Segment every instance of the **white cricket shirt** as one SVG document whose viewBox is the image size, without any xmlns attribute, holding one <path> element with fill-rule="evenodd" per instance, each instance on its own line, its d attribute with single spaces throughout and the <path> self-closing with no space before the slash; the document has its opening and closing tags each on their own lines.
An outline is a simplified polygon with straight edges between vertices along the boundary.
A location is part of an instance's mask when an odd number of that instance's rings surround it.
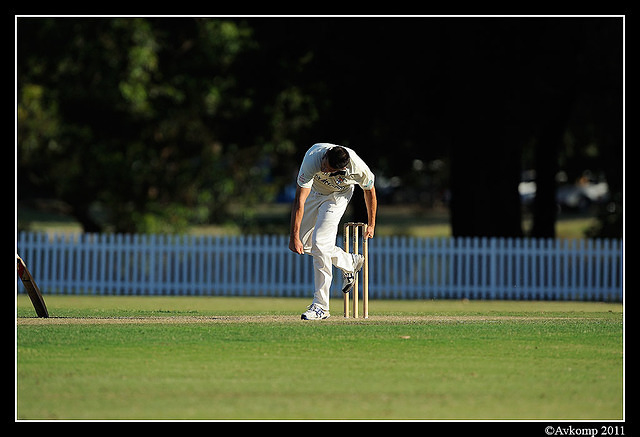
<svg viewBox="0 0 640 437">
<path fill-rule="evenodd" d="M 328 143 L 316 143 L 306 153 L 303 159 L 298 175 L 297 181 L 298 185 L 304 188 L 311 188 L 315 191 L 322 194 L 329 194 L 336 192 L 344 191 L 352 185 L 357 184 L 364 190 L 369 190 L 373 188 L 375 179 L 374 175 L 366 164 L 352 149 L 345 147 L 348 152 L 350 157 L 350 161 L 345 170 L 344 174 L 331 174 L 321 172 L 321 162 L 324 155 L 327 151 L 336 145 Z"/>
</svg>

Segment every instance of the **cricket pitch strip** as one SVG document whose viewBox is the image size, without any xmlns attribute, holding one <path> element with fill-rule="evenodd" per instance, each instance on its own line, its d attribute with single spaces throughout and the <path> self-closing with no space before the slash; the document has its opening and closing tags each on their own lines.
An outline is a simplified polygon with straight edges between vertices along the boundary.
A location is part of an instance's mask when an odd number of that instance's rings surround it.
<svg viewBox="0 0 640 437">
<path fill-rule="evenodd" d="M 26 317 L 18 317 L 16 321 L 17 325 L 59 325 L 124 324 L 225 324 L 244 323 L 323 324 L 386 324 L 409 325 L 424 325 L 450 323 L 472 323 L 529 322 L 536 322 L 548 320 L 576 320 L 575 317 L 509 316 L 460 315 L 456 316 L 426 315 L 385 315 L 375 316 L 368 319 L 345 319 L 341 317 L 333 317 L 319 321 L 301 321 L 298 314 L 292 315 L 276 315 L 188 316 L 136 317 L 50 317 L 46 318 Z"/>
</svg>

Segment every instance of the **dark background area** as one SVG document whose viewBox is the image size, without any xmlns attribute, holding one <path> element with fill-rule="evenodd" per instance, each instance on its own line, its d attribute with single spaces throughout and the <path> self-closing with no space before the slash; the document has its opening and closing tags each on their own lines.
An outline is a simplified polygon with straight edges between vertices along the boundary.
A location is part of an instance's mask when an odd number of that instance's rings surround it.
<svg viewBox="0 0 640 437">
<path fill-rule="evenodd" d="M 453 236 L 525 236 L 522 227 L 523 198 L 518 189 L 525 171 L 535 175 L 536 195 L 526 206 L 534 221 L 528 237 L 555 237 L 559 187 L 589 178 L 608 183 L 608 195 L 594 206 L 601 223 L 590 236 L 622 237 L 623 139 L 623 18 L 605 17 L 418 17 L 144 18 L 18 18 L 17 23 L 17 207 L 55 200 L 88 231 L 142 232 L 179 231 L 192 224 L 225 222 L 235 204 L 249 208 L 261 203 L 287 201 L 286 188 L 292 184 L 304 152 L 315 142 L 331 142 L 355 148 L 375 172 L 381 204 L 441 205 L 449 209 Z M 355 217 L 362 220 L 363 202 L 354 195 Z"/>
</svg>

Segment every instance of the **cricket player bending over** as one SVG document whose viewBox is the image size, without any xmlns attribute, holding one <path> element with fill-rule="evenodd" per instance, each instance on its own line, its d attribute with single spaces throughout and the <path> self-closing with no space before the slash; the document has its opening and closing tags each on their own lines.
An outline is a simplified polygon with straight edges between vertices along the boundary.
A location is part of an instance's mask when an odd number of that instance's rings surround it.
<svg viewBox="0 0 640 437">
<path fill-rule="evenodd" d="M 353 194 L 356 182 L 363 189 L 368 217 L 368 225 L 364 238 L 373 238 L 374 234 L 377 209 L 377 200 L 374 185 L 374 176 L 367 165 L 352 149 L 327 143 L 319 143 L 314 145 L 306 152 L 298 174 L 296 195 L 292 206 L 289 249 L 295 253 L 313 255 L 315 289 L 313 301 L 301 318 L 305 320 L 327 319 L 330 315 L 329 308 L 330 286 L 332 282 L 332 265 L 337 267 L 343 271 L 343 292 L 348 293 L 353 286 L 356 272 L 360 270 L 364 263 L 364 257 L 346 252 L 336 244 L 339 223 Z"/>
</svg>

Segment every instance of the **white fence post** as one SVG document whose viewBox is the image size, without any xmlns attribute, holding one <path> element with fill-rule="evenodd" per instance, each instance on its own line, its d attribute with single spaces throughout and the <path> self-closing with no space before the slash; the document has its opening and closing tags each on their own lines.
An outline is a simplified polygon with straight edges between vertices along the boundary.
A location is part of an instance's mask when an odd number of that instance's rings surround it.
<svg viewBox="0 0 640 437">
<path fill-rule="evenodd" d="M 43 293 L 63 294 L 154 295 L 180 294 L 187 295 L 313 296 L 312 257 L 295 255 L 288 250 L 288 238 L 284 236 L 198 236 L 99 234 L 67 235 L 19 232 L 17 251 L 25 261 Z M 370 295 L 372 299 L 388 298 L 429 299 L 526 299 L 622 301 L 622 241 L 608 239 L 580 240 L 497 238 L 433 238 L 377 237 L 369 242 L 370 264 Z M 332 295 L 340 295 L 341 273 L 335 268 Z M 25 292 L 21 284 L 16 282 L 19 292 Z"/>
</svg>

